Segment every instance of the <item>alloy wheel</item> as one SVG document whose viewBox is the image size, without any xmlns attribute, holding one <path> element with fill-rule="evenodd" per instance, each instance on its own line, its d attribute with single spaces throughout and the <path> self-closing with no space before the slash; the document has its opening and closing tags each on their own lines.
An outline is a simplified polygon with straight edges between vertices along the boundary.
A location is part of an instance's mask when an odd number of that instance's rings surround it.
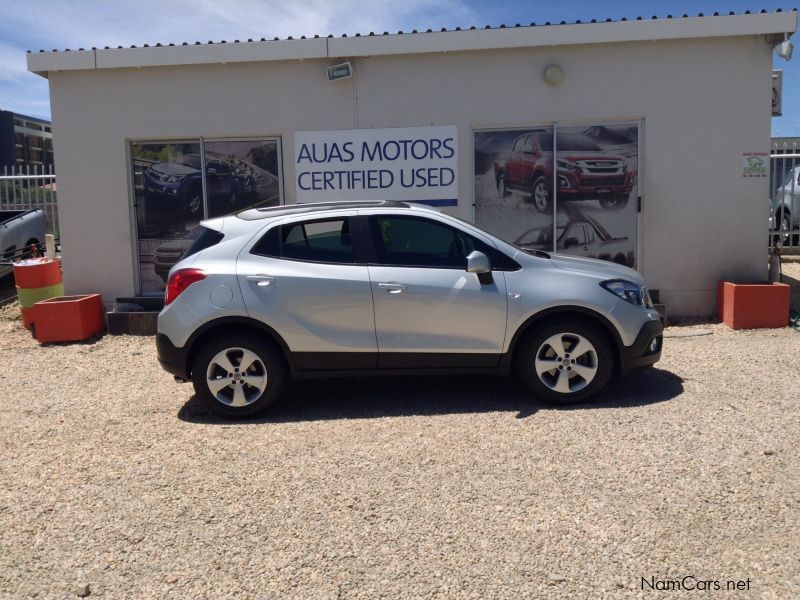
<svg viewBox="0 0 800 600">
<path fill-rule="evenodd" d="M 551 336 L 542 343 L 535 355 L 534 366 L 537 376 L 542 383 L 550 389 L 563 394 L 569 394 L 577 392 L 588 386 L 595 377 L 598 371 L 598 357 L 596 349 L 590 341 L 581 335 L 574 333 L 565 332 Z"/>
<path fill-rule="evenodd" d="M 535 207 L 540 211 L 545 211 L 548 207 L 548 191 L 545 183 L 540 180 L 534 185 L 533 198 Z"/>
<path fill-rule="evenodd" d="M 210 360 L 206 374 L 206 382 L 209 390 L 217 401 L 227 406 L 238 407 L 243 407 L 253 403 L 265 392 L 268 382 L 267 370 L 263 362 L 256 353 L 245 348 L 234 347 L 220 351 Z"/>
</svg>

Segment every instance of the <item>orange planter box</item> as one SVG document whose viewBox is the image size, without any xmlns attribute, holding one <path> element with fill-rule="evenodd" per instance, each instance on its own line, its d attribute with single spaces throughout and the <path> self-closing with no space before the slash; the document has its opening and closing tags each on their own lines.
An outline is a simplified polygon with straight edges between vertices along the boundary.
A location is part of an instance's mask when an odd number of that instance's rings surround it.
<svg viewBox="0 0 800 600">
<path fill-rule="evenodd" d="M 790 286 L 782 283 L 748 284 L 742 284 L 720 281 L 718 285 L 717 310 L 718 319 L 733 329 L 779 328 L 788 326 L 790 307 Z"/>
<path fill-rule="evenodd" d="M 36 303 L 33 308 L 33 317 L 35 336 L 40 343 L 76 341 L 84 340 L 104 331 L 105 325 L 101 296 L 97 293 L 88 295 L 64 296 L 47 299 Z"/>
</svg>

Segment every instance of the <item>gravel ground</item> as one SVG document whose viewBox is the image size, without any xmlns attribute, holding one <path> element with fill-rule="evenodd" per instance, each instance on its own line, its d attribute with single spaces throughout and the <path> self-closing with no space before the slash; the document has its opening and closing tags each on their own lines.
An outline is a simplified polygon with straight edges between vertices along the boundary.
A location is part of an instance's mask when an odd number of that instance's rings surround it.
<svg viewBox="0 0 800 600">
<path fill-rule="evenodd" d="M 749 590 L 728 597 L 800 598 L 800 419 L 797 414 L 800 332 L 785 330 L 734 332 L 717 323 L 668 328 L 668 335 L 711 334 L 669 338 L 658 367 L 612 384 L 594 404 L 556 411 L 524 397 L 515 384 L 478 377 L 306 382 L 295 385 L 288 399 L 266 420 L 238 424 L 217 421 L 197 406 L 190 386 L 177 384 L 157 366 L 152 339 L 108 336 L 88 344 L 38 346 L 20 327 L 14 304 L 0 311 L 0 382 L 4 390 L 0 410 L 0 595 L 11 597 L 163 597 L 554 597 L 652 597 L 653 590 L 642 591 L 642 578 L 718 580 L 749 580 Z M 786 263 L 783 271 L 800 282 L 800 263 Z"/>
</svg>

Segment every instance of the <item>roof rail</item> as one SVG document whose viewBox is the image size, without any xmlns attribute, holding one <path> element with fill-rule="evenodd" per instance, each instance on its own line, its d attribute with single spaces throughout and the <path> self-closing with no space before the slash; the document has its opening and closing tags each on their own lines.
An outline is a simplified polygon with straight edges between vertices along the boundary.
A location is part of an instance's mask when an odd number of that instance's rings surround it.
<svg viewBox="0 0 800 600">
<path fill-rule="evenodd" d="M 284 215 L 299 214 L 341 209 L 374 208 L 410 208 L 408 203 L 400 201 L 384 200 L 380 201 L 336 201 L 312 203 L 303 203 L 251 209 L 240 212 L 236 216 L 245 220 L 254 220 Z"/>
</svg>

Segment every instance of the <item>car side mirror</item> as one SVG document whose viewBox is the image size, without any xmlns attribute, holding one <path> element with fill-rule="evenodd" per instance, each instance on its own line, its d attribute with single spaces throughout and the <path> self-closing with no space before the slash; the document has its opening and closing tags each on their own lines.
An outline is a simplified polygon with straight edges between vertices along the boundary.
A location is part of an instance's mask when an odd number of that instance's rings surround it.
<svg viewBox="0 0 800 600">
<path fill-rule="evenodd" d="M 480 283 L 483 284 L 489 284 L 493 282 L 489 258 L 484 253 L 477 251 L 473 251 L 466 257 L 467 261 L 466 271 L 477 275 Z"/>
<path fill-rule="evenodd" d="M 572 246 L 576 246 L 580 243 L 579 242 L 578 238 L 574 237 L 570 237 L 565 240 L 564 245 L 565 248 L 569 248 Z"/>
</svg>

